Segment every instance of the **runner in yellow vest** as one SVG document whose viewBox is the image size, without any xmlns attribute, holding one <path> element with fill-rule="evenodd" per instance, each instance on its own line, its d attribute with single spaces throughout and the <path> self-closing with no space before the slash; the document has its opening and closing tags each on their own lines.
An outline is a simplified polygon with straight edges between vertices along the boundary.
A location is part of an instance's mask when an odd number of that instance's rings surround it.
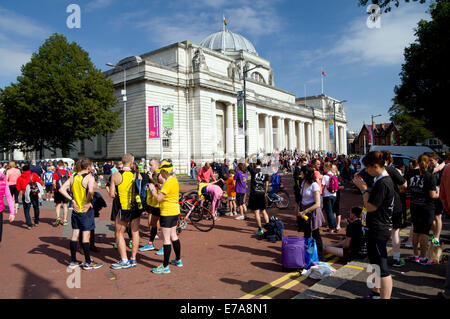
<svg viewBox="0 0 450 319">
<path fill-rule="evenodd" d="M 102 268 L 102 264 L 92 261 L 90 257 L 90 246 L 89 241 L 90 231 L 95 229 L 94 209 L 91 203 L 94 195 L 94 190 L 95 180 L 91 173 L 92 162 L 87 158 L 85 158 L 80 161 L 81 166 L 81 170 L 67 180 L 61 187 L 59 191 L 62 195 L 73 203 L 73 210 L 71 218 L 72 230 L 72 237 L 70 242 L 71 260 L 69 267 L 73 269 L 80 266 L 85 270 Z M 82 264 L 76 260 L 76 254 L 78 247 L 78 241 L 80 234 L 80 230 L 82 235 L 82 244 L 86 263 Z M 73 199 L 68 193 L 68 189 L 72 187 Z"/>
</svg>

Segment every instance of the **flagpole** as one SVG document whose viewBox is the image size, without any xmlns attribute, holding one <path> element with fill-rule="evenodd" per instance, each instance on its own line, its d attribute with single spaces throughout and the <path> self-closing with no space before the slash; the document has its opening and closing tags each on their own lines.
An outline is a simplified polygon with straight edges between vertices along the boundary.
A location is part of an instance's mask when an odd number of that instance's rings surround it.
<svg viewBox="0 0 450 319">
<path fill-rule="evenodd" d="M 323 73 L 323 66 L 322 68 L 321 78 L 322 88 L 322 96 L 324 93 L 324 85 L 323 76 L 324 78 Z"/>
</svg>

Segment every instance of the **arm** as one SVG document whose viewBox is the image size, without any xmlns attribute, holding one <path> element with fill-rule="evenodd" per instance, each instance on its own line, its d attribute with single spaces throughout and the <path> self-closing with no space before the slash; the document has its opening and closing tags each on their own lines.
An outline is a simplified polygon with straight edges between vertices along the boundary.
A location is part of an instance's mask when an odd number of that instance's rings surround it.
<svg viewBox="0 0 450 319">
<path fill-rule="evenodd" d="M 213 173 L 212 168 L 210 168 L 209 173 L 211 177 L 213 180 L 213 181 L 217 181 Z"/>
<path fill-rule="evenodd" d="M 111 176 L 111 180 L 109 188 L 109 194 L 111 198 L 115 198 L 115 188 L 116 184 L 118 184 L 117 178 L 118 178 L 117 174 L 121 174 L 117 172 Z"/>
<path fill-rule="evenodd" d="M 5 195 L 8 206 L 9 207 L 10 215 L 9 221 L 11 222 L 14 220 L 15 212 L 15 204 L 12 196 L 10 192 L 10 190 L 8 186 L 6 186 L 5 189 Z"/>
<path fill-rule="evenodd" d="M 162 202 L 164 199 L 166 195 L 166 194 L 159 192 L 161 193 L 157 193 L 155 186 L 152 184 L 150 184 L 149 187 L 149 189 L 152 195 L 158 203 Z"/>
<path fill-rule="evenodd" d="M 320 191 L 316 191 L 315 193 L 314 191 L 314 198 L 315 202 L 314 205 L 313 205 L 307 209 L 299 213 L 300 216 L 303 216 L 315 210 L 320 207 Z"/>
<path fill-rule="evenodd" d="M 433 199 L 438 199 L 439 197 L 439 195 L 437 191 L 429 191 L 429 196 Z"/>
<path fill-rule="evenodd" d="M 351 239 L 350 237 L 346 237 L 346 238 L 343 243 L 343 248 L 348 248 L 350 247 Z"/>
</svg>

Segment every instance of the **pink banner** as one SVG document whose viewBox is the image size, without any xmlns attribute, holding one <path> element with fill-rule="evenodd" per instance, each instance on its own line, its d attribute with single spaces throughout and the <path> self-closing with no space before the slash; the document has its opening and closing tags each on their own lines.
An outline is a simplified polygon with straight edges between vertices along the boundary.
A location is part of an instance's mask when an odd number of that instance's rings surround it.
<svg viewBox="0 0 450 319">
<path fill-rule="evenodd" d="M 159 110 L 160 110 L 159 106 L 150 106 L 148 107 L 149 125 L 149 138 L 159 138 L 160 136 L 160 131 L 159 122 L 160 124 L 159 117 Z"/>
</svg>

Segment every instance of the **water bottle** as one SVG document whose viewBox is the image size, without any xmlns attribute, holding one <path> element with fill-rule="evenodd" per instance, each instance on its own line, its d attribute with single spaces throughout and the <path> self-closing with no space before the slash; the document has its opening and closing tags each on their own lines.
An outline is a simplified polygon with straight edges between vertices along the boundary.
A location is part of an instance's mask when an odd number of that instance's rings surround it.
<svg viewBox="0 0 450 319">
<path fill-rule="evenodd" d="M 139 210 L 140 209 L 143 209 L 143 207 L 141 199 L 139 195 L 136 195 L 136 201 L 138 205 Z"/>
<path fill-rule="evenodd" d="M 366 226 L 366 222 L 367 212 L 366 208 L 363 208 L 361 215 L 361 222 L 362 226 L 366 227 L 364 226 Z"/>
</svg>

